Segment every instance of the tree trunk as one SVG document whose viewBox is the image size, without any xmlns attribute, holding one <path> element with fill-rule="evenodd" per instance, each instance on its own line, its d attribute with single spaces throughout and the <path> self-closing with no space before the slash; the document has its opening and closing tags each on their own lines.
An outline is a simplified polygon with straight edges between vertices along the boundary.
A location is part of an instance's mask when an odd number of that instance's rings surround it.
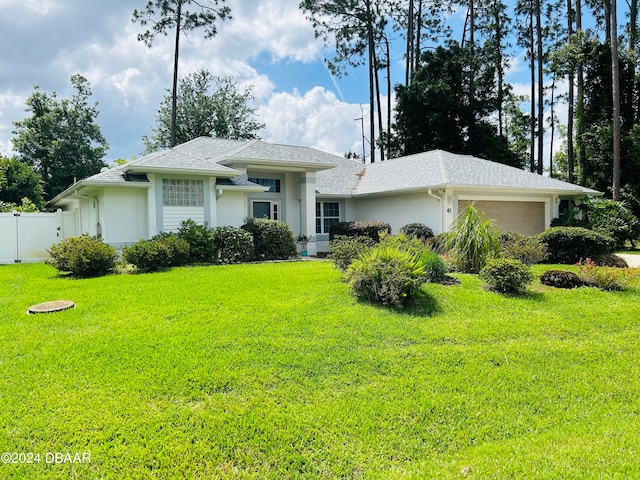
<svg viewBox="0 0 640 480">
<path fill-rule="evenodd" d="M 172 148 L 176 146 L 176 134 L 177 112 L 177 100 L 178 78 L 179 45 L 181 29 L 181 11 L 182 1 L 177 1 L 176 22 L 176 34 L 175 41 L 174 64 L 174 69 L 172 93 L 171 131 L 170 134 L 170 147 Z"/>
<path fill-rule="evenodd" d="M 375 85 L 374 73 L 375 63 L 375 47 L 373 39 L 373 28 L 371 20 L 371 12 L 370 3 L 367 1 L 367 25 L 368 47 L 369 86 L 370 102 L 369 108 L 370 120 L 370 162 L 375 164 Z"/>
<path fill-rule="evenodd" d="M 543 40 L 541 20 L 541 4 L 540 0 L 535 0 L 536 18 L 536 40 L 537 46 L 538 98 L 537 97 L 538 104 L 537 133 L 538 147 L 537 157 L 538 161 L 537 168 L 537 173 L 542 176 L 543 172 L 544 144 L 544 73 L 543 69 L 544 65 L 543 50 Z"/>
<path fill-rule="evenodd" d="M 610 29 L 611 35 L 610 39 L 612 60 L 612 82 L 613 116 L 612 120 L 613 126 L 613 163 L 612 194 L 613 200 L 620 201 L 620 181 L 621 159 L 621 129 L 620 106 L 620 85 L 619 56 L 618 45 L 616 0 L 611 0 L 610 11 Z"/>
<path fill-rule="evenodd" d="M 406 57 L 406 62 L 405 85 L 409 87 L 411 80 L 411 74 L 413 69 L 414 61 L 414 0 L 410 0 L 409 3 L 407 19 L 407 34 Z"/>
<path fill-rule="evenodd" d="M 535 159 L 536 110 L 536 91 L 535 86 L 536 80 L 535 57 L 534 45 L 535 41 L 534 36 L 534 13 L 532 8 L 530 13 L 529 32 L 529 46 L 531 86 L 530 87 L 531 102 L 530 141 L 530 172 L 536 172 Z"/>
<path fill-rule="evenodd" d="M 584 66 L 582 61 L 579 60 L 577 74 L 577 103 L 576 107 L 577 127 L 576 143 L 578 147 L 578 159 L 580 167 L 580 174 L 579 185 L 586 186 L 586 147 L 584 141 L 585 128 L 584 121 Z M 576 32 L 579 38 L 582 38 L 582 25 L 581 4 L 582 0 L 576 0 Z"/>
<path fill-rule="evenodd" d="M 575 75 L 572 71 L 568 76 L 568 107 L 567 130 L 567 160 L 568 180 L 571 184 L 575 181 L 574 176 L 574 147 L 573 143 L 574 115 L 574 79 Z M 572 0 L 567 0 L 568 39 L 572 39 L 574 34 L 573 29 L 573 21 Z"/>
<path fill-rule="evenodd" d="M 423 0 L 419 0 L 417 13 L 416 15 L 417 23 L 416 28 L 415 49 L 414 53 L 415 61 L 415 67 L 416 71 L 419 66 L 421 51 L 421 38 L 422 20 Z"/>
</svg>

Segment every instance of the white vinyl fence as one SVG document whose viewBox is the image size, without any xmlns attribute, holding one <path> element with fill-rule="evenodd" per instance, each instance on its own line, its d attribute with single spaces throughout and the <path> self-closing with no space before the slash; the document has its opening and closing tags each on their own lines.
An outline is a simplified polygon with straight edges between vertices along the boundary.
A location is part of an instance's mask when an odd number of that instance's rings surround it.
<svg viewBox="0 0 640 480">
<path fill-rule="evenodd" d="M 55 213 L 22 213 L 18 212 L 6 213 L 0 213 L 0 264 L 28 262 L 40 262 L 49 257 L 47 250 L 54 244 L 67 237 L 78 235 L 77 215 L 75 211 L 68 212 L 59 210 Z"/>
</svg>

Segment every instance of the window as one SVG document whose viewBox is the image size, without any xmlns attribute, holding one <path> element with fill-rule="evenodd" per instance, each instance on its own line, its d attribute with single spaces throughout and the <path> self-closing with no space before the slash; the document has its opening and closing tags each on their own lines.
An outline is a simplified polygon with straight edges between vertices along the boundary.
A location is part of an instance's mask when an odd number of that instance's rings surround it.
<svg viewBox="0 0 640 480">
<path fill-rule="evenodd" d="M 247 179 L 252 182 L 269 188 L 268 193 L 281 193 L 281 182 L 279 179 L 263 178 L 258 178 L 253 177 Z"/>
<path fill-rule="evenodd" d="M 339 202 L 316 202 L 316 233 L 318 234 L 323 233 L 328 234 L 331 226 L 340 221 L 340 208 Z"/>
<path fill-rule="evenodd" d="M 163 179 L 163 206 L 190 207 L 204 207 L 204 186 L 202 180 L 168 179 Z"/>
</svg>

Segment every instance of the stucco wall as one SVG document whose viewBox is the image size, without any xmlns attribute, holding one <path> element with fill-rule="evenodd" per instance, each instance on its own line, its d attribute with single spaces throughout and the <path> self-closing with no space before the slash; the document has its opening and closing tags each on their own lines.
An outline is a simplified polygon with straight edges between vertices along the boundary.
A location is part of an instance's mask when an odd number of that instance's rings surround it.
<svg viewBox="0 0 640 480">
<path fill-rule="evenodd" d="M 353 204 L 348 206 L 346 220 L 351 221 L 377 220 L 389 222 L 395 235 L 401 227 L 409 223 L 419 222 L 429 226 L 436 234 L 441 232 L 441 219 L 440 215 L 441 207 L 439 202 L 425 192 L 400 195 L 363 198 L 357 198 Z"/>
<path fill-rule="evenodd" d="M 244 223 L 244 219 L 247 215 L 247 203 L 246 196 L 241 192 L 225 191 L 217 200 L 216 204 L 217 208 L 217 226 L 228 226 L 239 227 Z"/>
<path fill-rule="evenodd" d="M 148 238 L 148 220 L 147 193 L 146 189 L 122 188 L 107 188 L 100 197 L 100 211 L 102 235 L 106 242 L 115 244 L 131 242 L 135 242 L 143 238 Z"/>
</svg>

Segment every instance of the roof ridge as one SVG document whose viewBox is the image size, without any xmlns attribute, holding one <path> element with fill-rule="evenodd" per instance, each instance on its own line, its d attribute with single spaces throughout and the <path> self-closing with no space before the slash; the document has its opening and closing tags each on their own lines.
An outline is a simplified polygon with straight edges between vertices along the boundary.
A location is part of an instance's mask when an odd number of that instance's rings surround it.
<svg viewBox="0 0 640 480">
<path fill-rule="evenodd" d="M 234 141 L 243 142 L 238 147 L 222 155 L 223 159 L 235 156 L 240 152 L 258 143 L 266 143 L 259 139 L 251 139 L 247 141 L 238 139 Z M 232 140 L 231 138 L 227 140 Z"/>
<path fill-rule="evenodd" d="M 442 175 L 445 185 L 450 183 L 450 177 L 447 162 L 444 161 L 444 155 L 445 151 L 441 149 L 436 150 L 437 155 L 437 159 L 439 164 L 440 171 Z"/>
</svg>

